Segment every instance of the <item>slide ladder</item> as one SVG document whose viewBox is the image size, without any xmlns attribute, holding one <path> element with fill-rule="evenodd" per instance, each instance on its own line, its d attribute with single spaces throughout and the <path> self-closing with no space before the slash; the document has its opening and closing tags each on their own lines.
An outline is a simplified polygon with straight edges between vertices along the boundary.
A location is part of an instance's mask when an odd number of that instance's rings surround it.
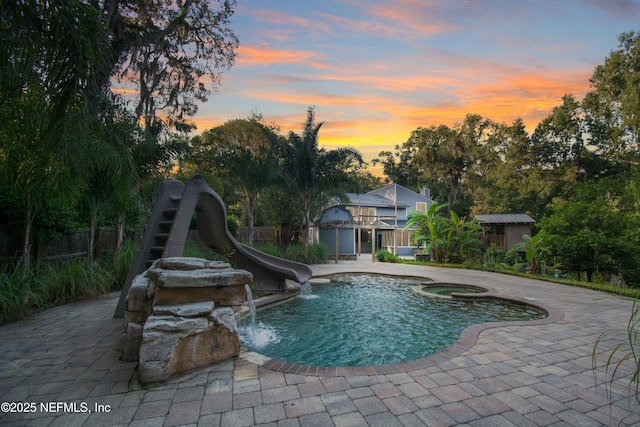
<svg viewBox="0 0 640 427">
<path fill-rule="evenodd" d="M 307 265 L 268 255 L 249 246 L 237 242 L 228 229 L 227 224 L 226 206 L 218 194 L 208 186 L 200 175 L 194 175 L 186 185 L 174 179 L 164 180 L 159 187 L 153 206 L 147 220 L 141 245 L 134 257 L 113 317 L 124 317 L 127 295 L 134 278 L 145 271 L 156 259 L 163 257 L 182 257 L 185 243 L 194 213 L 196 217 L 198 233 L 202 241 L 213 250 L 230 258 L 230 263 L 235 267 L 251 271 L 258 290 L 277 291 L 286 291 L 286 279 L 305 284 L 311 277 L 311 270 Z"/>
</svg>

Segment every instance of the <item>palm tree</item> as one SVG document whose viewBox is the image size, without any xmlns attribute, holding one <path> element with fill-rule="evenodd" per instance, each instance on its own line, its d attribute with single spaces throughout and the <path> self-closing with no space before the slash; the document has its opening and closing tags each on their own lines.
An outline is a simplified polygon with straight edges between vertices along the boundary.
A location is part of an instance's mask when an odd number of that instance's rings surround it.
<svg viewBox="0 0 640 427">
<path fill-rule="evenodd" d="M 469 221 L 459 217 L 453 210 L 449 210 L 449 218 L 437 213 L 447 205 L 436 202 L 429 206 L 427 212 L 411 211 L 405 230 L 414 225 L 418 227 L 417 234 L 415 240 L 426 243 L 425 252 L 433 251 L 433 257 L 437 263 L 449 262 L 460 263 L 471 253 L 479 250 L 480 241 L 477 237 L 481 229 L 478 222 L 473 220 Z"/>
<path fill-rule="evenodd" d="M 23 254 L 25 267 L 29 264 L 32 227 L 38 207 L 43 205 L 53 192 L 74 183 L 73 171 L 82 164 L 82 125 L 94 118 L 97 107 L 95 101 L 102 92 L 110 72 L 108 47 L 109 41 L 100 16 L 94 8 L 80 0 L 63 0 L 52 2 L 33 0 L 24 0 L 13 2 L 1 2 L 0 53 L 0 157 L 6 160 L 1 166 L 10 178 L 9 186 L 22 195 L 24 214 Z"/>
<path fill-rule="evenodd" d="M 361 154 L 356 149 L 349 147 L 344 147 L 332 150 L 327 150 L 318 146 L 318 133 L 324 123 L 315 123 L 315 114 L 313 106 L 308 108 L 307 119 L 303 127 L 302 136 L 290 131 L 289 137 L 282 146 L 282 172 L 286 189 L 299 197 L 301 214 L 300 237 L 303 245 L 307 245 L 311 221 L 311 216 L 315 206 L 322 206 L 327 198 L 334 192 L 341 191 L 345 184 L 351 182 L 351 172 L 364 165 Z"/>
<path fill-rule="evenodd" d="M 446 238 L 446 222 L 444 217 L 437 212 L 447 205 L 436 202 L 429 206 L 426 212 L 412 211 L 409 215 L 407 224 L 405 230 L 410 227 L 414 226 L 418 226 L 417 234 L 415 238 L 416 241 L 425 243 L 425 254 L 432 250 L 432 255 L 436 262 L 441 263 L 445 262 L 447 241 Z"/>
<path fill-rule="evenodd" d="M 448 261 L 458 263 L 462 262 L 473 252 L 480 252 L 481 241 L 477 237 L 482 233 L 482 229 L 478 221 L 461 218 L 452 210 L 449 211 L 450 216 L 447 229 L 448 253 Z"/>
<path fill-rule="evenodd" d="M 90 225 L 90 234 L 87 254 L 89 263 L 93 263 L 95 247 L 97 243 L 99 222 L 101 214 L 109 210 L 117 216 L 117 248 L 121 246 L 124 224 L 124 212 L 128 206 L 134 203 L 132 199 L 139 180 L 137 166 L 134 161 L 132 147 L 134 140 L 134 132 L 138 127 L 135 117 L 129 114 L 120 106 L 105 99 L 100 121 L 102 126 L 96 128 L 85 144 L 84 164 L 81 175 L 83 181 L 85 193 L 83 198 L 89 209 Z"/>
</svg>

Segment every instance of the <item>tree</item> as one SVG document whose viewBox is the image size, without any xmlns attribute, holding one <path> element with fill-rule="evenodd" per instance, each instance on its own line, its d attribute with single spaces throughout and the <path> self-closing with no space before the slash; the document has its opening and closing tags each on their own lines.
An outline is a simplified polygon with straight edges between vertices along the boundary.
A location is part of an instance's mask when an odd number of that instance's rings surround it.
<svg viewBox="0 0 640 427">
<path fill-rule="evenodd" d="M 431 251 L 436 262 L 441 263 L 449 262 L 454 263 L 461 263 L 479 249 L 481 242 L 478 238 L 482 231 L 481 227 L 477 221 L 460 218 L 453 210 L 449 210 L 449 218 L 437 213 L 447 205 L 436 203 L 430 205 L 426 212 L 414 211 L 410 212 L 405 231 L 408 227 L 417 226 L 417 230 L 415 240 L 425 244 L 425 252 Z"/>
<path fill-rule="evenodd" d="M 21 106 L 25 93 L 35 90 L 46 100 L 42 114 L 48 116 L 51 126 L 59 124 L 70 107 L 95 110 L 97 95 L 102 93 L 110 74 L 109 50 L 110 42 L 99 12 L 88 4 L 78 0 L 58 0 L 54 2 L 39 0 L 18 0 L 0 2 L 0 111 L 10 113 Z"/>
<path fill-rule="evenodd" d="M 486 162 L 491 161 L 496 154 L 492 146 L 491 132 L 494 127 L 494 123 L 477 115 L 468 114 L 463 123 L 452 128 L 444 125 L 415 129 L 395 156 L 401 160 L 397 164 L 390 152 L 381 152 L 385 159 L 380 161 L 385 167 L 385 171 L 396 173 L 412 183 L 420 182 L 429 186 L 436 193 L 442 193 L 450 208 L 461 214 L 468 212 L 472 199 L 472 188 L 480 175 L 484 172 L 483 166 Z"/>
<path fill-rule="evenodd" d="M 152 126 L 158 120 L 157 113 L 162 110 L 168 117 L 171 124 L 183 124 L 185 118 L 193 116 L 197 111 L 197 101 L 205 102 L 210 91 L 205 83 L 210 83 L 215 87 L 220 81 L 221 72 L 233 65 L 238 39 L 230 27 L 230 20 L 236 4 L 234 0 L 139 1 L 133 0 L 91 0 L 91 4 L 103 14 L 112 42 L 110 51 L 112 71 L 119 81 L 127 84 L 137 92 L 135 111 L 136 117 L 142 117 L 147 127 Z"/>
<path fill-rule="evenodd" d="M 580 158 L 581 152 L 585 145 L 583 121 L 580 115 L 580 103 L 571 95 L 564 95 L 562 99 L 563 104 L 553 108 L 552 113 L 540 122 L 532 136 L 533 153 L 536 165 L 548 168 L 558 168 L 570 162 L 575 162 Z"/>
<path fill-rule="evenodd" d="M 501 124 L 495 126 L 491 136 L 496 141 L 493 145 L 496 151 L 496 155 L 489 164 L 485 164 L 483 172 L 479 180 L 479 185 L 474 194 L 473 213 L 498 213 L 525 212 L 539 219 L 554 195 L 549 192 L 549 187 L 543 179 L 544 175 L 534 160 L 533 146 L 522 119 L 517 119 L 511 125 Z"/>
<path fill-rule="evenodd" d="M 101 219 L 109 214 L 116 216 L 114 220 L 117 232 L 116 247 L 120 248 L 123 240 L 125 213 L 130 205 L 135 204 L 134 199 L 140 179 L 139 171 L 135 162 L 133 154 L 133 149 L 136 142 L 134 136 L 139 129 L 136 119 L 108 96 L 103 101 L 98 126 L 89 134 L 85 135 L 86 145 L 84 151 L 91 154 L 84 163 L 78 184 L 84 186 L 83 201 L 89 212 L 90 235 L 88 247 L 88 259 L 91 264 L 94 260 L 95 252 Z"/>
<path fill-rule="evenodd" d="M 446 228 L 448 248 L 448 254 L 447 258 L 449 262 L 460 263 L 469 258 L 472 254 L 481 252 L 482 242 L 479 238 L 482 233 L 482 227 L 478 221 L 474 220 L 467 220 L 458 216 L 452 209 L 449 213 L 448 223 Z"/>
<path fill-rule="evenodd" d="M 624 208 L 620 201 L 620 192 L 624 189 L 612 179 L 603 179 L 596 183 L 590 182 L 579 185 L 571 200 L 554 202 L 552 214 L 541 220 L 541 228 L 546 231 L 553 257 L 566 269 L 586 272 L 587 281 L 592 281 L 595 271 L 612 272 L 619 270 L 626 274 L 626 270 L 632 272 L 638 259 L 636 247 L 638 240 L 638 221 L 635 213 Z"/>
<path fill-rule="evenodd" d="M 329 196 L 338 191 L 342 191 L 345 185 L 351 182 L 353 172 L 364 165 L 361 155 L 356 149 L 348 147 L 329 150 L 319 147 L 318 134 L 323 122 L 315 124 L 315 113 L 313 107 L 309 107 L 301 136 L 291 131 L 281 147 L 281 168 L 286 189 L 299 197 L 301 216 L 301 238 L 304 245 L 308 244 L 309 231 L 311 222 L 311 216 L 314 209 L 324 205 Z"/>
<path fill-rule="evenodd" d="M 410 227 L 417 226 L 416 236 L 413 238 L 420 244 L 425 243 L 424 253 L 431 252 L 434 259 L 439 263 L 444 263 L 446 258 L 446 246 L 445 217 L 438 214 L 439 210 L 443 209 L 446 205 L 436 202 L 431 204 L 426 212 L 412 211 L 409 214 L 405 230 Z"/>
<path fill-rule="evenodd" d="M 594 142 L 601 150 L 617 157 L 631 154 L 636 158 L 640 149 L 638 138 L 640 134 L 640 97 L 637 92 L 640 87 L 640 33 L 629 32 L 619 35 L 619 48 L 610 52 L 603 64 L 596 67 L 590 81 L 595 90 L 584 97 L 592 119 L 589 131 L 595 136 Z"/>
<path fill-rule="evenodd" d="M 383 165 L 383 171 L 387 181 L 393 182 L 408 188 L 417 189 L 424 183 L 424 169 L 412 160 L 417 151 L 417 147 L 411 144 L 406 143 L 401 146 L 395 145 L 395 152 L 387 151 L 382 151 L 378 154 L 378 158 L 372 160 L 372 164 L 375 166 L 379 164 Z"/>
<path fill-rule="evenodd" d="M 23 256 L 27 267 L 30 259 L 32 227 L 38 210 L 46 204 L 47 199 L 64 192 L 70 186 L 85 157 L 82 148 L 83 141 L 80 135 L 92 126 L 97 108 L 95 101 L 102 92 L 104 82 L 109 74 L 108 51 L 109 41 L 100 16 L 91 6 L 76 0 L 61 0 L 53 3 L 34 0 L 22 0 L 15 2 L 0 2 L 0 121 L 2 125 L 0 132 L 0 156 L 8 186 L 21 195 L 24 215 L 23 228 Z"/>
<path fill-rule="evenodd" d="M 253 232 L 255 223 L 257 202 L 261 192 L 273 184 L 277 173 L 277 160 L 278 137 L 269 127 L 262 123 L 262 116 L 254 115 L 247 119 L 237 119 L 228 121 L 223 125 L 208 132 L 208 143 L 206 147 L 200 143 L 196 156 L 198 164 L 206 169 L 219 169 L 218 173 L 223 172 L 226 179 L 239 188 L 244 198 L 246 206 L 247 223 L 249 228 L 249 244 L 253 246 Z"/>
</svg>

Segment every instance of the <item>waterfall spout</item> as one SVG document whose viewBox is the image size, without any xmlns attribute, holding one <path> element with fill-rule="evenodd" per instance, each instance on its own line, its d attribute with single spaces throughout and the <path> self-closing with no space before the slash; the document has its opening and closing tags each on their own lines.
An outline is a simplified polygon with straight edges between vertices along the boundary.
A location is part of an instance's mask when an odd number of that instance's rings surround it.
<svg viewBox="0 0 640 427">
<path fill-rule="evenodd" d="M 312 294 L 312 287 L 310 282 L 306 282 L 306 283 L 301 284 L 301 290 L 299 296 L 300 298 L 307 299 L 311 299 L 318 298 L 318 296 Z"/>
<path fill-rule="evenodd" d="M 251 287 L 247 284 L 245 284 L 246 297 L 250 310 L 250 330 L 252 335 L 255 335 L 257 328 L 257 313 L 255 305 L 252 296 Z"/>
<path fill-rule="evenodd" d="M 273 328 L 263 325 L 257 321 L 257 312 L 250 288 L 247 283 L 245 287 L 247 304 L 249 305 L 250 313 L 250 320 L 248 325 L 240 328 L 240 339 L 251 347 L 260 348 L 272 343 L 278 342 L 280 339 Z"/>
</svg>

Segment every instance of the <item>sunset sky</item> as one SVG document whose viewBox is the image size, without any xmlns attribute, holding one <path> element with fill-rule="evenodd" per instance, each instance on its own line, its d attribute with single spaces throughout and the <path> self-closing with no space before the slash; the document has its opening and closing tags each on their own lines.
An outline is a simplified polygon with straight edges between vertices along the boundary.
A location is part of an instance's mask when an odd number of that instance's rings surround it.
<svg viewBox="0 0 640 427">
<path fill-rule="evenodd" d="M 267 122 L 276 122 L 284 133 L 300 131 L 309 106 L 315 106 L 317 120 L 325 122 L 319 134 L 320 145 L 330 149 L 339 146 L 357 147 L 369 163 L 382 150 L 392 150 L 396 144 L 402 144 L 417 127 L 445 124 L 450 126 L 462 122 L 467 113 L 479 114 L 496 121 L 510 123 L 520 116 L 530 131 L 560 103 L 562 95 L 570 93 L 581 99 L 589 89 L 589 79 L 595 66 L 602 63 L 610 51 L 617 48 L 619 33 L 640 30 L 640 0 L 300 0 L 239 0 L 231 25 L 241 41 L 235 66 L 223 74 L 222 84 L 199 109 L 195 119 L 199 132 L 233 119 L 248 117 L 253 111 L 262 114 Z"/>
</svg>

